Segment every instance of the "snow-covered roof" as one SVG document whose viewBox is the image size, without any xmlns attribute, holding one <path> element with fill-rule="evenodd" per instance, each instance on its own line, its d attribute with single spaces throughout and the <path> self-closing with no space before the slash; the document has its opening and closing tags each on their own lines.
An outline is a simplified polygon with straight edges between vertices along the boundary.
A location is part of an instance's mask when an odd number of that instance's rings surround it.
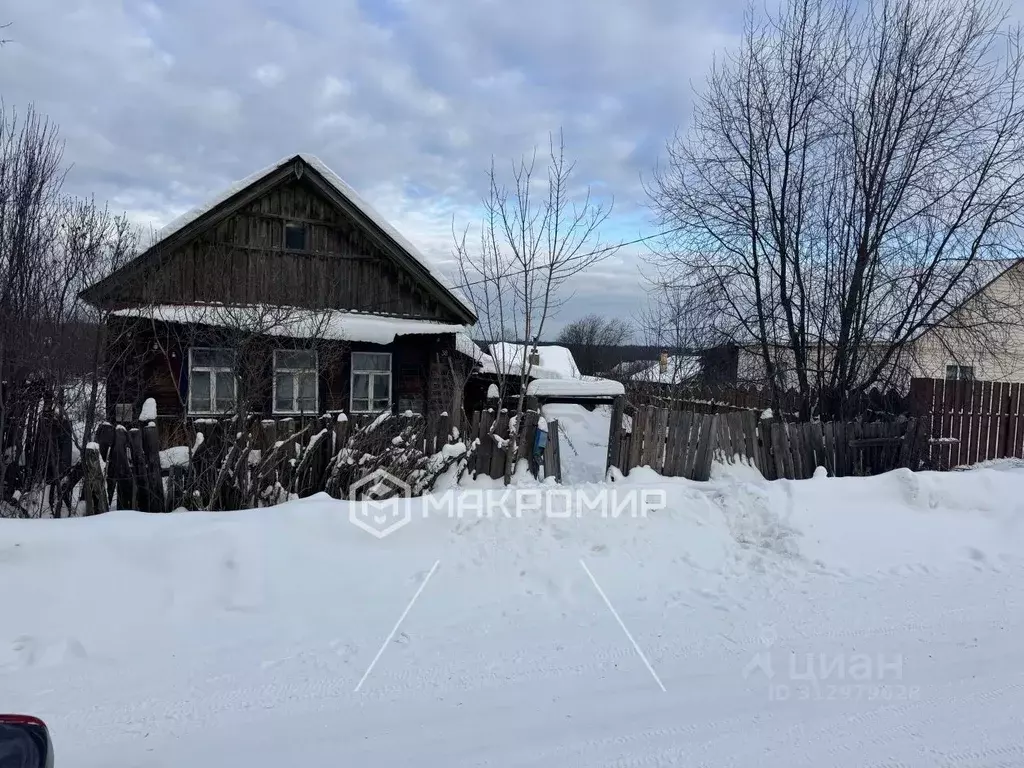
<svg viewBox="0 0 1024 768">
<path fill-rule="evenodd" d="M 579 379 L 535 379 L 527 386 L 527 395 L 542 397 L 612 397 L 624 394 L 624 388 L 621 382 L 608 379 L 587 376 Z"/>
<path fill-rule="evenodd" d="M 310 338 L 357 341 L 379 344 L 390 344 L 399 335 L 429 335 L 465 332 L 465 326 L 426 320 L 410 319 L 338 310 L 313 310 L 262 305 L 232 305 L 206 304 L 202 305 L 153 305 L 116 310 L 113 314 L 124 317 L 136 317 L 183 324 L 194 324 L 235 329 L 251 334 L 295 338 Z"/>
<path fill-rule="evenodd" d="M 531 379 L 550 378 L 580 378 L 580 373 L 570 350 L 565 347 L 556 345 L 538 345 L 536 348 L 540 358 L 540 362 L 530 366 L 529 375 Z M 489 344 L 490 353 L 489 360 L 483 361 L 483 371 L 490 373 L 509 375 L 519 375 L 522 370 L 524 356 L 533 346 L 507 342 L 493 342 Z"/>
<path fill-rule="evenodd" d="M 525 394 L 542 397 L 606 397 L 620 395 L 624 392 L 622 384 L 616 381 L 581 374 L 570 349 L 557 345 L 536 345 L 540 361 L 530 366 L 529 375 L 530 380 Z M 485 373 L 519 376 L 522 370 L 524 355 L 533 349 L 533 345 L 526 345 L 507 342 L 493 342 L 489 345 L 490 353 L 481 359 L 481 370 Z"/>
<path fill-rule="evenodd" d="M 347 183 L 315 155 L 303 153 L 290 155 L 228 186 L 217 195 L 177 217 L 159 231 L 151 247 L 161 243 L 208 212 L 266 176 L 293 162 L 298 157 L 314 169 L 340 194 L 376 225 L 451 294 L 464 310 L 475 316 L 474 310 L 462 294 L 432 260 L 420 251 Z"/>
<path fill-rule="evenodd" d="M 483 364 L 485 360 L 490 360 L 490 356 L 485 353 L 473 340 L 469 334 L 464 332 L 456 333 L 456 347 L 457 351 L 469 357 L 476 362 Z"/>
<path fill-rule="evenodd" d="M 702 369 L 700 357 L 695 355 L 673 355 L 668 357 L 666 367 L 662 370 L 661 361 L 656 361 L 644 368 L 633 373 L 630 377 L 633 382 L 668 384 L 674 384 L 683 382 L 700 375 Z"/>
</svg>

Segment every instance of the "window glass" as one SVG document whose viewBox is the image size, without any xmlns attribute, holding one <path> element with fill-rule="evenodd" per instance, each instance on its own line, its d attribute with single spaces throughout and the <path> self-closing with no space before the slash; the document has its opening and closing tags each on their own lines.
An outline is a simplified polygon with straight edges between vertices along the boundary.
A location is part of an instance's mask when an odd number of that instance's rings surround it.
<svg viewBox="0 0 1024 768">
<path fill-rule="evenodd" d="M 293 375 L 285 373 L 276 375 L 276 387 L 275 410 L 280 411 L 290 411 L 293 407 Z"/>
<path fill-rule="evenodd" d="M 384 353 L 373 353 L 353 352 L 352 359 L 353 370 L 360 371 L 390 371 L 391 363 L 390 354 Z"/>
<path fill-rule="evenodd" d="M 292 250 L 305 250 L 307 247 L 307 228 L 301 224 L 288 223 L 285 227 L 285 248 Z"/>
<path fill-rule="evenodd" d="M 234 364 L 234 354 L 233 350 L 227 349 L 213 349 L 195 348 L 191 350 L 191 363 L 194 368 L 198 367 L 217 368 L 232 368 Z"/>
<path fill-rule="evenodd" d="M 195 411 L 211 411 L 210 395 L 211 391 L 211 372 L 192 371 L 189 387 L 190 405 L 190 410 Z"/>
<path fill-rule="evenodd" d="M 316 368 L 316 352 L 311 350 L 278 350 L 276 353 L 276 364 L 278 369 L 291 369 Z"/>
</svg>

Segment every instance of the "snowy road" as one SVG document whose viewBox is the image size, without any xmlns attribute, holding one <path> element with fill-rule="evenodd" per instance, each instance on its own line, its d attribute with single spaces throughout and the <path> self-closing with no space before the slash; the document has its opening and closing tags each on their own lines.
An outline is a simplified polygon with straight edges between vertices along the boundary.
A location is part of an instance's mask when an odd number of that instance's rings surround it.
<svg viewBox="0 0 1024 768">
<path fill-rule="evenodd" d="M 38 712 L 52 723 L 59 766 L 375 765 L 470 766 L 962 766 L 969 768 L 1024 765 L 1024 566 L 1017 500 L 1024 474 L 986 472 L 765 484 L 733 482 L 672 485 L 672 511 L 648 520 L 422 520 L 381 543 L 347 525 L 343 505 L 315 501 L 243 515 L 151 517 L 116 513 L 102 520 L 0 525 L 0 578 L 24 584 L 28 595 L 0 595 L 0 708 Z M 353 690 L 436 560 L 440 564 L 359 690 Z M 663 692 L 579 562 L 583 559 L 662 682 Z"/>
</svg>

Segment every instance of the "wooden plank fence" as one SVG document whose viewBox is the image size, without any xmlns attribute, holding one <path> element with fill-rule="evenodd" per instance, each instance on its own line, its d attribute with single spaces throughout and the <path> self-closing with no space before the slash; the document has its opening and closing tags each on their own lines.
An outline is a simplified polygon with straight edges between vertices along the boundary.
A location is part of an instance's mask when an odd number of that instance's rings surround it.
<svg viewBox="0 0 1024 768">
<path fill-rule="evenodd" d="M 928 440 L 927 465 L 934 469 L 948 469 L 994 459 L 1024 457 L 1024 383 L 916 378 L 911 380 L 910 399 L 912 410 L 927 426 Z"/>
<path fill-rule="evenodd" d="M 620 471 L 627 472 L 635 466 L 649 466 L 665 476 L 684 477 L 695 480 L 708 480 L 714 460 L 751 463 L 768 479 L 802 479 L 812 477 L 817 467 L 824 467 L 831 476 L 870 475 L 901 467 L 919 468 L 926 446 L 925 421 L 915 418 L 886 422 L 865 422 L 855 423 L 821 422 L 801 423 L 759 419 L 753 411 L 709 414 L 644 406 L 636 410 L 630 428 L 621 430 L 616 448 L 608 455 L 618 457 Z"/>
<path fill-rule="evenodd" d="M 134 426 L 101 424 L 83 454 L 83 496 L 87 516 L 118 508 L 160 513 L 178 508 L 243 509 L 321 492 L 347 499 L 347 489 L 360 479 L 380 468 L 401 479 L 429 479 L 419 491 L 429 490 L 434 478 L 464 455 L 444 450 L 446 446 L 461 442 L 468 446 L 465 456 L 467 472 L 509 482 L 519 459 L 527 459 L 532 473 L 561 478 L 557 419 L 548 422 L 548 441 L 542 453 L 534 451 L 539 415 L 535 410 L 524 413 L 523 429 L 510 438 L 510 422 L 507 411 L 476 412 L 465 422 L 456 422 L 445 413 L 425 419 L 420 415 L 392 416 L 371 427 L 370 420 L 339 420 L 333 415 L 302 419 L 250 419 L 242 429 L 236 419 L 201 419 L 192 423 L 193 443 L 185 461 L 161 469 L 161 451 L 155 423 Z"/>
</svg>

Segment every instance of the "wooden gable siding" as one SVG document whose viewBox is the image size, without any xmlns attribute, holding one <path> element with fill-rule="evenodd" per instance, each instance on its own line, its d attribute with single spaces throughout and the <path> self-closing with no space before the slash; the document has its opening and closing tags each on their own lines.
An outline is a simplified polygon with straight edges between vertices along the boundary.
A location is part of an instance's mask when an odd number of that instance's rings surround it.
<svg viewBox="0 0 1024 768">
<path fill-rule="evenodd" d="M 454 322 L 460 322 L 418 283 L 411 274 L 388 257 L 350 218 L 307 181 L 294 178 L 279 184 L 240 210 L 163 257 L 158 265 L 116 289 L 113 297 L 118 303 L 177 304 L 204 303 L 265 304 L 364 311 Z M 307 249 L 301 251 L 284 249 L 284 228 L 289 221 L 307 226 Z"/>
</svg>

